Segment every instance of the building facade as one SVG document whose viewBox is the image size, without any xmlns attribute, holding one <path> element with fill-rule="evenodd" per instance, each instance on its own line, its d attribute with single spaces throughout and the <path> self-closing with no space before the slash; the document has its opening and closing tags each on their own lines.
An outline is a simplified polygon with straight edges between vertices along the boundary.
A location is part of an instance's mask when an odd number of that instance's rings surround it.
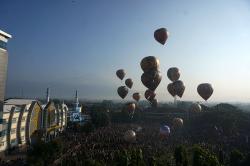
<svg viewBox="0 0 250 166">
<path fill-rule="evenodd" d="M 73 122 L 81 123 L 84 122 L 84 117 L 82 113 L 82 108 L 80 104 L 79 106 L 78 94 L 76 90 L 75 96 L 75 100 L 73 104 L 73 106 L 68 112 L 68 121 Z"/>
</svg>

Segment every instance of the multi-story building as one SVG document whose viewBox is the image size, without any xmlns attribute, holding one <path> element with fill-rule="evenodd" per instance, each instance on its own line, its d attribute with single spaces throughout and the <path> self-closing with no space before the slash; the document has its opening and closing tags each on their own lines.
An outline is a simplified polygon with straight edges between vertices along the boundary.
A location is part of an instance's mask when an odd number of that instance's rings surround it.
<svg viewBox="0 0 250 166">
<path fill-rule="evenodd" d="M 12 99 L 4 100 L 5 92 L 5 85 L 6 79 L 8 58 L 7 47 L 7 40 L 12 36 L 0 30 L 0 152 L 16 147 L 24 145 L 29 145 L 35 143 L 39 139 L 44 139 L 45 141 L 49 141 L 66 128 L 67 113 L 68 109 L 67 106 L 63 103 L 55 105 L 49 98 L 49 90 L 47 90 L 47 101 L 43 106 L 39 101 L 35 100 L 23 99 Z"/>
</svg>

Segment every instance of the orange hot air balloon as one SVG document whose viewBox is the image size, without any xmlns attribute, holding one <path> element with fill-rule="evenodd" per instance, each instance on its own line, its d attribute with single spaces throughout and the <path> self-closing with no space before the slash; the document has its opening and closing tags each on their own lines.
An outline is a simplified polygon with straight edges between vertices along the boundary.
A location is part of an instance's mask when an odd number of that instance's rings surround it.
<svg viewBox="0 0 250 166">
<path fill-rule="evenodd" d="M 168 78 L 172 81 L 177 81 L 178 80 L 180 76 L 180 72 L 178 68 L 176 67 L 172 67 L 168 69 L 167 74 Z"/>
<path fill-rule="evenodd" d="M 197 90 L 198 94 L 205 100 L 208 100 L 211 96 L 213 93 L 213 88 L 211 84 L 207 83 L 203 83 L 199 85 L 198 84 Z"/>
<path fill-rule="evenodd" d="M 116 74 L 119 79 L 123 80 L 123 78 L 124 78 L 126 74 L 124 70 L 122 69 L 120 69 L 116 71 Z"/>
<path fill-rule="evenodd" d="M 139 101 L 141 97 L 140 93 L 134 93 L 133 95 L 133 99 L 137 101 L 138 102 Z"/>
<path fill-rule="evenodd" d="M 165 44 L 167 39 L 168 39 L 169 34 L 166 28 L 161 28 L 156 30 L 155 29 L 154 36 L 155 40 L 162 44 L 163 46 Z"/>
<path fill-rule="evenodd" d="M 161 71 L 154 70 L 150 70 L 152 71 L 144 72 L 141 77 L 141 82 L 142 82 L 144 86 L 153 91 L 157 88 L 161 81 L 162 77 L 162 76 L 160 72 Z"/>
<path fill-rule="evenodd" d="M 123 99 L 125 98 L 128 93 L 128 88 L 125 86 L 120 86 L 117 90 L 118 95 Z"/>
<path fill-rule="evenodd" d="M 155 58 L 157 57 L 151 56 L 147 56 L 149 57 L 144 57 L 141 62 L 140 64 L 143 71 L 146 72 L 152 70 L 159 70 L 159 66 L 160 64 L 159 59 Z"/>
<path fill-rule="evenodd" d="M 131 78 L 129 78 L 125 80 L 125 83 L 127 87 L 131 89 L 133 85 L 133 82 Z"/>
</svg>

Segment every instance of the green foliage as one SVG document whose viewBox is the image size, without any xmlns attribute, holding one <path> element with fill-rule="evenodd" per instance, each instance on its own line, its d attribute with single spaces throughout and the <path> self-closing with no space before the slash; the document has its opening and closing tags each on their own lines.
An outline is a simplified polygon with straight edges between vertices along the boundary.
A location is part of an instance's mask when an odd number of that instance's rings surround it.
<svg viewBox="0 0 250 166">
<path fill-rule="evenodd" d="M 106 126 L 110 124 L 110 118 L 107 112 L 100 107 L 101 108 L 96 108 L 92 110 L 91 114 L 92 122 L 95 126 L 95 127 L 99 128 L 97 127 L 102 127 Z"/>
<path fill-rule="evenodd" d="M 199 146 L 195 146 L 193 149 L 193 166 L 220 166 L 219 162 L 216 156 L 211 154 L 211 153 L 200 147 Z"/>
<path fill-rule="evenodd" d="M 240 166 L 244 164 L 242 164 L 243 162 L 244 156 L 243 155 L 240 151 L 236 150 L 233 150 L 230 154 L 230 166 Z"/>
<path fill-rule="evenodd" d="M 176 163 L 176 166 L 187 166 L 188 164 L 188 160 L 187 151 L 185 147 L 181 145 L 181 146 L 176 147 L 175 150 L 174 155 Z"/>
<path fill-rule="evenodd" d="M 45 143 L 41 141 L 36 144 L 28 151 L 27 156 L 27 160 L 30 165 L 38 165 L 36 166 L 48 165 L 48 163 L 52 162 L 62 151 L 62 143 L 60 139 L 56 139 L 50 142 L 46 143 Z"/>
</svg>

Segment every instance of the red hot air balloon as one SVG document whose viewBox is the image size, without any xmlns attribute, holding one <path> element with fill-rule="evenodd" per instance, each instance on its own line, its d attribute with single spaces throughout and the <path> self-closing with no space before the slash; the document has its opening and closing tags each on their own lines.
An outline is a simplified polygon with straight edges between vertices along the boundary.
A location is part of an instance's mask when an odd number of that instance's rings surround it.
<svg viewBox="0 0 250 166">
<path fill-rule="evenodd" d="M 166 42 L 166 41 L 168 38 L 169 33 L 168 32 L 166 28 L 159 28 L 161 29 L 157 29 L 154 33 L 154 36 L 155 40 L 162 44 L 163 46 Z"/>
<path fill-rule="evenodd" d="M 199 85 L 198 84 L 197 90 L 198 94 L 205 100 L 208 100 L 213 93 L 213 88 L 211 84 L 207 83 L 203 83 Z"/>
<path fill-rule="evenodd" d="M 123 80 L 123 78 L 124 78 L 126 74 L 124 70 L 122 69 L 120 69 L 116 71 L 116 74 L 119 79 Z"/>
</svg>

